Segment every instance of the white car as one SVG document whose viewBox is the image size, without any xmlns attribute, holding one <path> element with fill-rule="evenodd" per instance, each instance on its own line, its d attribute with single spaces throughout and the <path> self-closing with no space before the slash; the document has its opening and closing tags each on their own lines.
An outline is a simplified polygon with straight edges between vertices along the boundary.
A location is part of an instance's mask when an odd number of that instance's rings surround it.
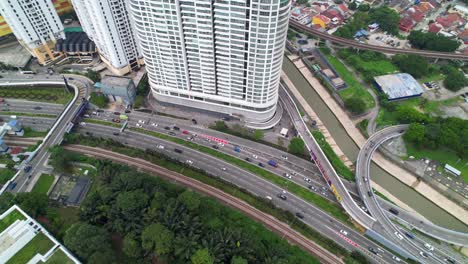
<svg viewBox="0 0 468 264">
<path fill-rule="evenodd" d="M 430 244 L 429 243 L 425 243 L 424 246 L 425 247 L 429 250 L 432 251 L 434 251 L 434 247 Z"/>
<path fill-rule="evenodd" d="M 293 178 L 292 177 L 289 173 L 285 173 L 284 176 L 289 179 Z"/>
<path fill-rule="evenodd" d="M 193 164 L 193 161 L 189 160 L 186 161 L 186 162 L 191 165 Z"/>
<path fill-rule="evenodd" d="M 281 156 L 283 160 L 288 160 L 288 157 L 285 155 L 283 155 Z"/>
<path fill-rule="evenodd" d="M 142 125 L 138 123 L 137 122 L 136 127 L 142 127 Z"/>
<path fill-rule="evenodd" d="M 259 158 L 258 157 L 258 156 L 254 154 L 254 155 L 251 156 L 255 159 Z"/>
<path fill-rule="evenodd" d="M 348 235 L 348 232 L 344 230 L 340 230 L 340 233 L 346 236 Z"/>
<path fill-rule="evenodd" d="M 228 170 L 224 167 L 220 169 L 223 171 L 227 171 Z"/>
<path fill-rule="evenodd" d="M 144 124 L 144 121 L 142 120 L 138 120 L 138 123 Z"/>
<path fill-rule="evenodd" d="M 391 258 L 397 262 L 401 262 L 401 259 L 395 256 L 391 256 L 393 257 Z"/>
<path fill-rule="evenodd" d="M 86 126 L 86 123 L 84 122 L 80 122 L 80 126 Z"/>
<path fill-rule="evenodd" d="M 393 233 L 401 240 L 403 240 L 403 236 L 398 232 Z"/>
<path fill-rule="evenodd" d="M 162 145 L 158 145 L 157 148 L 160 149 L 164 149 L 166 148 Z"/>
</svg>

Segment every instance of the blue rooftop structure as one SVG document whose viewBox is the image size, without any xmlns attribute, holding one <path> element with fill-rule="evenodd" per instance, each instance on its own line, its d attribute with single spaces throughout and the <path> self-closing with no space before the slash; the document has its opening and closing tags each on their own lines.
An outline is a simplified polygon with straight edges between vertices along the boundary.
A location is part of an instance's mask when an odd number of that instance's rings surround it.
<svg viewBox="0 0 468 264">
<path fill-rule="evenodd" d="M 369 32 L 363 29 L 358 30 L 354 35 L 354 38 L 366 37 L 367 38 L 370 34 Z"/>
<path fill-rule="evenodd" d="M 388 101 L 396 100 L 400 100 L 408 98 L 415 97 L 422 95 L 423 89 L 419 83 L 408 73 L 398 73 L 394 74 L 385 75 L 374 77 L 375 83 L 378 89 L 388 95 Z"/>
</svg>

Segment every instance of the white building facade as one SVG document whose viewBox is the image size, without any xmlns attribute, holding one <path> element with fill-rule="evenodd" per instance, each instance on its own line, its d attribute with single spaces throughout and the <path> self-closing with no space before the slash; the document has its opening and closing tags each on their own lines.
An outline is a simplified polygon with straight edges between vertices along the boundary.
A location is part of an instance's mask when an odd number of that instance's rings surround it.
<svg viewBox="0 0 468 264">
<path fill-rule="evenodd" d="M 129 0 L 130 9 L 145 61 L 151 87 L 156 99 L 160 101 L 204 109 L 239 116 L 248 121 L 266 121 L 274 115 L 278 98 L 278 89 L 290 11 L 290 0 L 155 0 L 149 1 Z"/>
<path fill-rule="evenodd" d="M 122 75 L 137 69 L 144 64 L 141 53 L 137 44 L 134 32 L 127 7 L 127 0 L 72 0 L 74 7 L 83 29 L 91 40 L 93 40 L 97 47 L 102 60 L 106 63 L 109 69 L 115 74 Z"/>
<path fill-rule="evenodd" d="M 0 13 L 8 24 L 18 40 L 32 55 L 38 59 L 39 63 L 44 64 L 55 59 L 55 55 L 53 54 L 52 50 L 57 40 L 65 38 L 63 25 L 55 9 L 51 0 L 0 0 Z"/>
</svg>

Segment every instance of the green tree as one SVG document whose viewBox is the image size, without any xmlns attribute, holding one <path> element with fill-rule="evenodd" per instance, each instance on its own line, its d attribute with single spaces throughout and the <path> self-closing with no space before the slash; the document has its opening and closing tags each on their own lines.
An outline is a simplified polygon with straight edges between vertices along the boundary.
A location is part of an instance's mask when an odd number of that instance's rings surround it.
<svg viewBox="0 0 468 264">
<path fill-rule="evenodd" d="M 90 98 L 90 102 L 95 105 L 99 107 L 100 108 L 106 108 L 109 102 L 109 100 L 107 96 L 103 94 L 95 92 L 92 92 Z"/>
<path fill-rule="evenodd" d="M 460 71 L 456 69 L 454 70 L 449 72 L 445 78 L 444 83 L 445 88 L 455 92 L 466 86 L 468 82 L 464 74 Z"/>
<path fill-rule="evenodd" d="M 84 75 L 93 81 L 95 82 L 99 82 L 101 79 L 101 77 L 99 73 L 95 71 L 91 70 L 88 70 L 86 74 Z"/>
<path fill-rule="evenodd" d="M 397 35 L 399 31 L 399 25 L 400 17 L 398 13 L 394 10 L 386 6 L 382 6 L 374 9 L 371 9 L 369 12 L 370 19 L 378 23 L 381 29 L 393 35 Z"/>
<path fill-rule="evenodd" d="M 142 253 L 142 248 L 138 241 L 135 239 L 134 239 L 133 235 L 129 234 L 127 235 L 126 235 L 123 241 L 123 245 L 122 249 L 124 253 L 128 256 L 132 258 L 137 258 L 141 257 Z"/>
<path fill-rule="evenodd" d="M 110 249 L 109 235 L 105 229 L 85 223 L 78 222 L 72 225 L 66 232 L 64 237 L 64 241 L 65 245 L 75 253 L 82 258 L 87 259 L 96 252 L 106 251 L 106 250 Z"/>
<path fill-rule="evenodd" d="M 247 260 L 243 258 L 238 256 L 234 256 L 231 260 L 230 264 L 248 264 L 248 261 Z"/>
<path fill-rule="evenodd" d="M 263 139 L 264 135 L 264 132 L 262 130 L 256 129 L 253 134 L 253 136 L 254 140 L 258 141 L 262 139 Z"/>
<path fill-rule="evenodd" d="M 191 262 L 194 264 L 212 264 L 214 263 L 214 259 L 212 255 L 211 257 L 209 250 L 205 248 L 204 249 L 200 249 L 195 252 L 192 256 L 191 258 Z"/>
<path fill-rule="evenodd" d="M 168 255 L 172 250 L 172 245 L 174 237 L 174 234 L 164 226 L 158 223 L 159 224 L 152 224 L 145 228 L 142 233 L 141 238 L 142 236 L 142 245 L 143 249 L 148 250 L 146 251 L 152 252 L 158 256 Z"/>
<path fill-rule="evenodd" d="M 429 71 L 429 64 L 426 58 L 422 57 L 418 55 L 412 55 L 414 54 L 408 55 L 399 54 L 394 56 L 393 55 L 392 62 L 396 65 L 397 65 L 400 70 L 400 71 L 408 73 L 412 75 L 413 77 L 418 78 L 428 75 Z"/>
<path fill-rule="evenodd" d="M 2 213 L 8 209 L 13 205 L 14 205 L 14 196 L 12 193 L 8 192 L 4 192 L 4 193 L 0 195 L 0 213 Z"/>
<path fill-rule="evenodd" d="M 71 167 L 70 165 L 71 159 L 72 161 L 72 156 L 70 152 L 66 151 L 61 147 L 59 146 L 55 146 L 49 150 L 51 153 L 51 157 L 49 162 L 50 164 L 54 169 L 54 171 L 62 173 L 65 172 L 69 171 Z"/>
<path fill-rule="evenodd" d="M 344 101 L 345 107 L 353 113 L 356 114 L 360 114 L 364 113 L 366 109 L 366 105 L 363 99 L 360 97 L 359 97 L 354 96 L 349 98 Z"/>
<path fill-rule="evenodd" d="M 357 9 L 357 5 L 355 1 L 351 1 L 353 2 L 349 3 L 348 8 L 351 10 L 356 10 Z"/>
<path fill-rule="evenodd" d="M 178 196 L 178 200 L 183 204 L 185 205 L 188 210 L 193 211 L 199 208 L 200 202 L 200 196 L 196 193 L 192 191 L 188 190 L 186 190 Z"/>
<path fill-rule="evenodd" d="M 137 109 L 143 106 L 144 100 L 145 99 L 144 96 L 141 95 L 137 95 L 135 98 L 135 99 L 133 103 L 133 107 Z"/>
<path fill-rule="evenodd" d="M 118 210 L 126 219 L 136 218 L 145 211 L 143 210 L 147 207 L 149 199 L 148 194 L 144 193 L 142 189 L 137 189 L 137 190 L 126 192 L 119 193 L 116 199 L 115 205 Z"/>
<path fill-rule="evenodd" d="M 298 155 L 303 155 L 304 153 L 305 148 L 305 144 L 301 137 L 295 137 L 293 138 L 292 138 L 288 147 L 288 151 L 293 154 Z"/>
<path fill-rule="evenodd" d="M 452 52 L 456 50 L 461 45 L 457 40 L 453 40 L 447 37 L 430 32 L 425 32 L 413 30 L 410 33 L 408 37 L 409 42 L 416 48 L 427 50 L 439 51 L 446 52 Z"/>
<path fill-rule="evenodd" d="M 30 193 L 18 193 L 15 197 L 15 203 L 16 203 L 24 210 L 30 215 L 33 217 L 36 217 L 40 215 L 45 215 L 47 211 L 48 205 L 48 198 L 46 194 L 29 192 Z"/>
<path fill-rule="evenodd" d="M 370 5 L 366 4 L 363 4 L 359 5 L 357 9 L 362 12 L 366 12 L 370 10 Z"/>
<path fill-rule="evenodd" d="M 396 117 L 399 122 L 404 123 L 427 123 L 429 120 L 430 122 L 429 117 L 415 109 L 415 108 L 408 106 L 401 106 L 396 108 Z"/>
<path fill-rule="evenodd" d="M 424 125 L 417 123 L 411 123 L 403 137 L 408 142 L 414 143 L 415 145 L 420 146 L 424 140 L 425 133 L 425 129 Z"/>
</svg>

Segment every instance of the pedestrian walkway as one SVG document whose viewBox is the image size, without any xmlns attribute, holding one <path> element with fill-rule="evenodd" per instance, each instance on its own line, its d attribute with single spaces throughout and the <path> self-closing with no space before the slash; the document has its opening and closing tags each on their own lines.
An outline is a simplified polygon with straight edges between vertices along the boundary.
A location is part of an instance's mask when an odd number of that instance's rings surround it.
<svg viewBox="0 0 468 264">
<path fill-rule="evenodd" d="M 381 154 L 377 152 L 373 156 L 373 160 L 377 165 L 408 186 L 417 186 L 413 189 L 415 190 L 438 206 L 465 223 L 468 223 L 468 213 L 460 206 L 438 192 L 430 186 L 423 182 L 416 184 L 418 181 L 416 177 L 409 172 L 388 160 Z M 366 139 L 361 133 L 350 118 L 343 109 L 339 106 L 326 89 L 312 74 L 302 61 L 303 60 L 295 60 L 298 56 L 292 55 L 288 57 L 295 65 L 337 118 L 347 133 L 357 145 L 360 149 L 364 144 Z M 379 186 L 374 182 L 372 182 L 374 188 L 386 195 L 390 193 L 382 190 L 385 190 Z M 400 205 L 404 204 L 396 198 L 389 195 L 392 200 Z"/>
</svg>

